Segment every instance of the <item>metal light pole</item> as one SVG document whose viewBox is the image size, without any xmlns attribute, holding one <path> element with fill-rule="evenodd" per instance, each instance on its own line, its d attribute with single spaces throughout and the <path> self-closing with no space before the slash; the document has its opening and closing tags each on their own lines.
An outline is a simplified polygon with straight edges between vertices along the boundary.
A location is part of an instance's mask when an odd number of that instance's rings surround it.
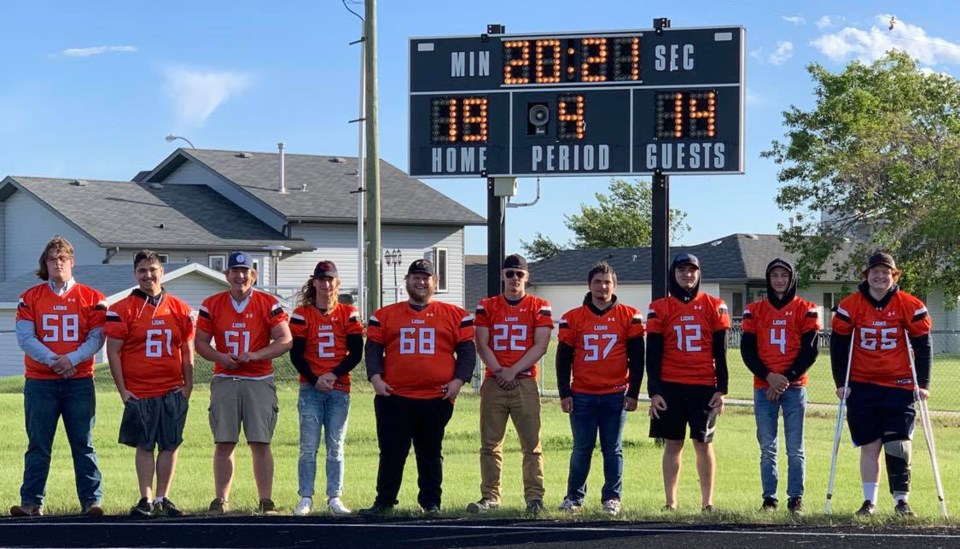
<svg viewBox="0 0 960 549">
<path fill-rule="evenodd" d="M 196 148 L 191 141 L 184 137 L 180 136 L 170 135 L 165 136 L 165 141 L 169 143 L 178 140 L 182 140 L 186 142 L 192 149 L 196 149 Z"/>
</svg>

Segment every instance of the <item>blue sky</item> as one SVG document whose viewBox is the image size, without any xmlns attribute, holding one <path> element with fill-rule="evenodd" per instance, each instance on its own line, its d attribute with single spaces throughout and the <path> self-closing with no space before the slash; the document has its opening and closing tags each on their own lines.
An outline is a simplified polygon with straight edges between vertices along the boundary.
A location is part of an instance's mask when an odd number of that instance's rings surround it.
<svg viewBox="0 0 960 549">
<path fill-rule="evenodd" d="M 175 148 L 162 138 L 171 133 L 187 137 L 199 148 L 275 151 L 278 140 L 286 143 L 288 153 L 357 155 L 356 118 L 359 88 L 359 47 L 347 45 L 360 36 L 360 21 L 337 0 L 198 2 L 139 2 L 105 0 L 90 4 L 38 0 L 4 5 L 4 46 L 0 55 L 0 174 L 128 180 L 141 169 L 152 168 Z M 960 75 L 960 33 L 955 29 L 960 9 L 954 1 L 896 2 L 772 2 L 757 0 L 667 3 L 630 0 L 543 0 L 464 2 L 457 0 L 382 0 L 377 4 L 381 158 L 407 169 L 408 53 L 409 37 L 473 35 L 484 31 L 487 23 L 504 23 L 508 33 L 647 29 L 654 17 L 671 17 L 674 27 L 742 25 L 747 29 L 746 175 L 672 177 L 671 205 L 687 212 L 692 230 L 678 243 L 693 244 L 736 232 L 772 233 L 788 216 L 776 208 L 776 167 L 758 155 L 783 134 L 781 112 L 793 104 L 807 109 L 812 103 L 811 83 L 804 66 L 816 61 L 837 72 L 853 59 L 872 61 L 892 46 L 909 51 L 931 70 Z M 580 203 L 593 203 L 593 193 L 607 189 L 608 177 L 544 178 L 541 201 L 534 207 L 507 211 L 507 252 L 540 231 L 562 242 L 572 236 L 563 226 L 563 214 L 577 213 Z M 484 216 L 486 207 L 485 182 L 479 179 L 426 181 Z M 484 253 L 486 246 L 485 228 L 467 230 L 467 253 Z M 534 179 L 520 179 L 519 202 L 534 199 Z M 362 2 L 347 4 L 362 15 Z M 892 31 L 887 27 L 891 14 L 897 19 Z"/>
</svg>

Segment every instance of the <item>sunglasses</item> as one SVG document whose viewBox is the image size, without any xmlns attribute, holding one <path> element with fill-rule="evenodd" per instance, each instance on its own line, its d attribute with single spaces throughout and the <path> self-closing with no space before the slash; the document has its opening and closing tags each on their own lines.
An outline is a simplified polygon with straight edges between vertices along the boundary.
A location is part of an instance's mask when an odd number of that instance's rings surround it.
<svg viewBox="0 0 960 549">
<path fill-rule="evenodd" d="M 524 271 L 504 270 L 504 276 L 508 278 L 515 278 L 522 279 L 526 277 L 526 273 Z"/>
</svg>

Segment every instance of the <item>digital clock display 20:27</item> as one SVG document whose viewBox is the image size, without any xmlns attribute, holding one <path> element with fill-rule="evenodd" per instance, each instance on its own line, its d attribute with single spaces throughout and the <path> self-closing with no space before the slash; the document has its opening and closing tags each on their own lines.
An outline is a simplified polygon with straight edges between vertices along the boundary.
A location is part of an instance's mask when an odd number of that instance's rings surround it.
<svg viewBox="0 0 960 549">
<path fill-rule="evenodd" d="M 715 139 L 717 135 L 717 90 L 684 90 L 656 93 L 655 98 L 655 127 L 650 129 L 653 136 L 660 140 L 685 139 Z M 488 96 L 440 96 L 431 99 L 431 143 L 447 145 L 460 144 L 487 144 L 490 125 L 493 121 Z M 527 133 L 532 136 L 546 136 L 551 121 L 554 128 L 553 137 L 560 142 L 582 141 L 588 138 L 588 104 L 586 95 L 578 93 L 558 93 L 555 101 L 531 104 L 528 112 Z"/>
</svg>

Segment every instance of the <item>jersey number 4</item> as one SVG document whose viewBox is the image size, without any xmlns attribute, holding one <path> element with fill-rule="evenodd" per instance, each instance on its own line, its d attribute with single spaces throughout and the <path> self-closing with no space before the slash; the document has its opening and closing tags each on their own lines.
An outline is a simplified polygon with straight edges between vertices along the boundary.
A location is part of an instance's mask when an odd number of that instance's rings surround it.
<svg viewBox="0 0 960 549">
<path fill-rule="evenodd" d="M 72 342 L 79 341 L 79 315 L 75 314 L 57 315 L 49 315 L 42 315 L 43 342 Z"/>
<path fill-rule="evenodd" d="M 410 354 L 433 355 L 435 352 L 435 328 L 422 328 L 408 327 L 400 329 L 399 348 L 399 354 Z"/>
</svg>

